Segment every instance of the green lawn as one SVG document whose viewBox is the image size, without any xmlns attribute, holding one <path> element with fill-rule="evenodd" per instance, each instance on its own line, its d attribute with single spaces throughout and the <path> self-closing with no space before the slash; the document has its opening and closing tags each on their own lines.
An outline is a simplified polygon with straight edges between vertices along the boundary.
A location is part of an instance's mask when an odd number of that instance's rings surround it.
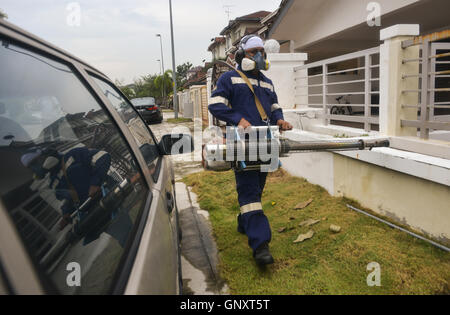
<svg viewBox="0 0 450 315">
<path fill-rule="evenodd" d="M 201 208 L 209 211 L 219 252 L 221 274 L 230 288 L 231 294 L 424 294 L 450 294 L 450 254 L 436 248 L 429 244 L 348 209 L 346 203 L 360 208 L 358 204 L 347 199 L 331 197 L 323 188 L 310 184 L 306 180 L 289 176 L 281 170 L 269 177 L 263 197 L 263 206 L 272 226 L 273 238 L 271 245 L 271 251 L 276 261 L 274 265 L 262 269 L 256 266 L 247 243 L 247 237 L 238 233 L 236 229 L 236 217 L 239 212 L 233 172 L 220 173 L 204 172 L 191 175 L 183 179 L 186 184 L 193 187 L 198 196 Z M 370 272 L 365 269 L 370 262 L 378 262 L 381 267 L 381 287 L 368 287 L 366 280 Z M 314 238 L 299 244 L 292 243 L 299 234 L 307 233 L 311 229 L 315 231 Z M 299 223 L 311 218 L 320 219 L 320 223 L 311 227 L 298 227 Z M 311 198 L 315 199 L 305 210 L 293 210 L 296 205 Z M 328 229 L 332 223 L 343 227 L 340 233 L 334 234 Z M 282 227 L 293 228 L 285 233 L 277 233 Z"/>
</svg>

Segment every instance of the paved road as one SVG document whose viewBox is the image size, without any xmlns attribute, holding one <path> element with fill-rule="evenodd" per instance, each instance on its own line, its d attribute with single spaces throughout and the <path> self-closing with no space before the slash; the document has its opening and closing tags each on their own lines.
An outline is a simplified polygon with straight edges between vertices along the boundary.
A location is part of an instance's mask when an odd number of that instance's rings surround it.
<svg viewBox="0 0 450 315">
<path fill-rule="evenodd" d="M 171 157 L 174 165 L 175 169 L 176 180 L 179 181 L 184 177 L 189 174 L 198 172 L 203 170 L 202 166 L 200 161 L 195 162 L 194 157 L 195 154 L 200 154 L 199 149 L 201 152 L 201 147 L 196 149 L 197 151 L 192 154 L 188 154 L 176 156 Z M 163 123 L 155 125 L 150 125 L 150 127 L 153 132 L 158 140 L 159 141 L 163 135 L 170 134 L 174 128 L 185 127 L 183 128 L 189 129 L 192 134 L 194 130 L 194 125 L 191 121 L 190 123 L 172 124 L 167 123 L 168 119 L 174 118 L 174 112 L 168 112 L 163 113 L 164 119 Z"/>
<path fill-rule="evenodd" d="M 193 161 L 193 154 L 187 154 L 185 155 L 175 156 L 171 157 L 175 169 L 177 204 L 180 215 L 180 223 L 183 237 L 181 245 L 182 250 L 183 294 L 188 295 L 210 295 L 225 294 L 229 291 L 226 285 L 219 275 L 218 267 L 218 253 L 209 219 L 209 213 L 200 209 L 196 196 L 185 184 L 181 182 L 182 178 L 189 174 L 203 171 L 201 163 Z M 177 125 L 167 123 L 167 119 L 174 118 L 174 113 L 164 113 L 164 120 L 162 124 L 149 126 L 159 141 L 164 134 L 170 134 L 174 127 L 181 126 L 188 128 L 192 133 L 194 129 L 194 123 L 185 123 Z"/>
</svg>

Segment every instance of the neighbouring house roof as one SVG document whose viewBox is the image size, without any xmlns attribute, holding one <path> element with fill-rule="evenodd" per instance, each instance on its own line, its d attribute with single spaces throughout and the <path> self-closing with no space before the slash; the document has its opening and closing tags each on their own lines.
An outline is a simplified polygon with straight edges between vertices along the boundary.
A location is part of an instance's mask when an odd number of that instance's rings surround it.
<svg viewBox="0 0 450 315">
<path fill-rule="evenodd" d="M 196 66 L 198 67 L 191 68 L 191 69 L 186 72 L 188 73 L 196 73 L 202 70 L 204 68 L 200 66 Z"/>
<path fill-rule="evenodd" d="M 204 67 L 198 66 L 189 70 L 188 73 L 192 74 L 189 79 L 184 85 L 183 88 L 188 88 L 193 85 L 199 85 L 206 84 L 207 74 Z"/>
<path fill-rule="evenodd" d="M 268 11 L 259 11 L 243 16 L 239 17 L 234 20 L 230 21 L 227 27 L 226 27 L 221 31 L 220 35 L 225 35 L 230 32 L 233 28 L 240 24 L 244 22 L 259 22 L 265 17 L 270 14 L 272 13 Z"/>
<path fill-rule="evenodd" d="M 269 32 L 278 16 L 279 16 L 280 8 L 279 8 L 261 20 L 261 25 L 262 25 L 258 30 L 258 35 L 265 39 L 269 38 Z M 280 4 L 283 5 L 283 4 L 284 3 Z"/>
<path fill-rule="evenodd" d="M 226 38 L 224 37 L 216 37 L 211 40 L 212 42 L 212 44 L 208 47 L 208 51 L 212 51 L 213 49 L 221 44 L 224 44 L 226 42 Z"/>
<path fill-rule="evenodd" d="M 258 30 L 259 31 L 261 27 L 257 27 L 249 28 L 247 27 L 244 33 L 243 37 L 247 35 L 256 34 L 254 35 L 258 34 Z M 234 46 L 240 43 L 241 39 L 240 37 L 239 39 L 234 42 L 233 44 Z"/>
<path fill-rule="evenodd" d="M 274 29 L 279 25 L 284 16 L 287 12 L 291 6 L 293 4 L 294 0 L 282 0 L 279 7 L 274 13 L 274 14 L 261 21 L 261 23 L 267 26 L 267 37 L 270 37 L 273 33 Z"/>
</svg>

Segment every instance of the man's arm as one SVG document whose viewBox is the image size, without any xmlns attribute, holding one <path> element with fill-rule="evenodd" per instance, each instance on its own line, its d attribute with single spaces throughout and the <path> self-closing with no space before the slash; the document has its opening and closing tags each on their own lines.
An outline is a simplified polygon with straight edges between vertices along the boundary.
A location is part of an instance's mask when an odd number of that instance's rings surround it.
<svg viewBox="0 0 450 315">
<path fill-rule="evenodd" d="M 208 108 L 211 114 L 215 117 L 232 125 L 238 126 L 243 118 L 243 116 L 234 110 L 233 110 L 231 106 L 230 101 L 232 94 L 232 84 L 230 79 L 228 76 L 222 75 L 217 84 L 217 90 L 213 91 L 212 95 L 210 99 Z"/>
<path fill-rule="evenodd" d="M 111 155 L 107 152 L 94 149 L 85 149 L 80 152 L 82 160 L 85 161 L 86 165 L 91 168 L 90 186 L 89 191 L 89 196 L 93 197 L 100 191 L 100 187 L 105 179 L 111 164 Z"/>
</svg>

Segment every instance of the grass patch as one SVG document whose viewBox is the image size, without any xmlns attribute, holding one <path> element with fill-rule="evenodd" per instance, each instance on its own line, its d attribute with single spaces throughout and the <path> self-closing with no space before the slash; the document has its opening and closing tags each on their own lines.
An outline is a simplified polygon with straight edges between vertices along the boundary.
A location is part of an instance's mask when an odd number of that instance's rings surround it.
<svg viewBox="0 0 450 315">
<path fill-rule="evenodd" d="M 276 261 L 274 265 L 264 269 L 258 268 L 254 262 L 250 249 L 247 244 L 247 237 L 238 233 L 236 229 L 236 217 L 239 212 L 234 176 L 232 172 L 221 173 L 205 172 L 189 175 L 183 180 L 187 185 L 192 186 L 202 208 L 209 211 L 214 233 L 219 251 L 221 274 L 229 286 L 232 294 L 421 294 L 450 294 L 450 254 L 367 217 L 349 210 L 345 204 L 359 205 L 347 199 L 331 197 L 321 186 L 312 185 L 303 179 L 292 177 L 283 171 L 279 171 L 269 176 L 262 200 L 265 212 L 271 224 L 273 237 L 270 249 Z M 381 287 L 368 287 L 366 281 L 370 272 L 365 269 L 370 262 L 378 262 L 381 267 Z M 300 244 L 292 244 L 298 235 L 308 232 L 311 228 L 316 233 L 313 238 Z M 327 219 L 310 228 L 302 227 L 298 227 L 299 223 L 310 218 Z M 310 199 L 315 199 L 306 209 L 295 211 L 294 207 L 300 202 Z M 332 223 L 342 227 L 340 234 L 334 234 L 328 230 Z M 295 228 L 282 234 L 276 231 L 283 227 Z"/>
<path fill-rule="evenodd" d="M 168 119 L 167 122 L 172 124 L 176 124 L 183 123 L 193 122 L 193 120 L 189 118 L 177 118 L 179 119 L 171 118 L 173 119 Z"/>
</svg>

